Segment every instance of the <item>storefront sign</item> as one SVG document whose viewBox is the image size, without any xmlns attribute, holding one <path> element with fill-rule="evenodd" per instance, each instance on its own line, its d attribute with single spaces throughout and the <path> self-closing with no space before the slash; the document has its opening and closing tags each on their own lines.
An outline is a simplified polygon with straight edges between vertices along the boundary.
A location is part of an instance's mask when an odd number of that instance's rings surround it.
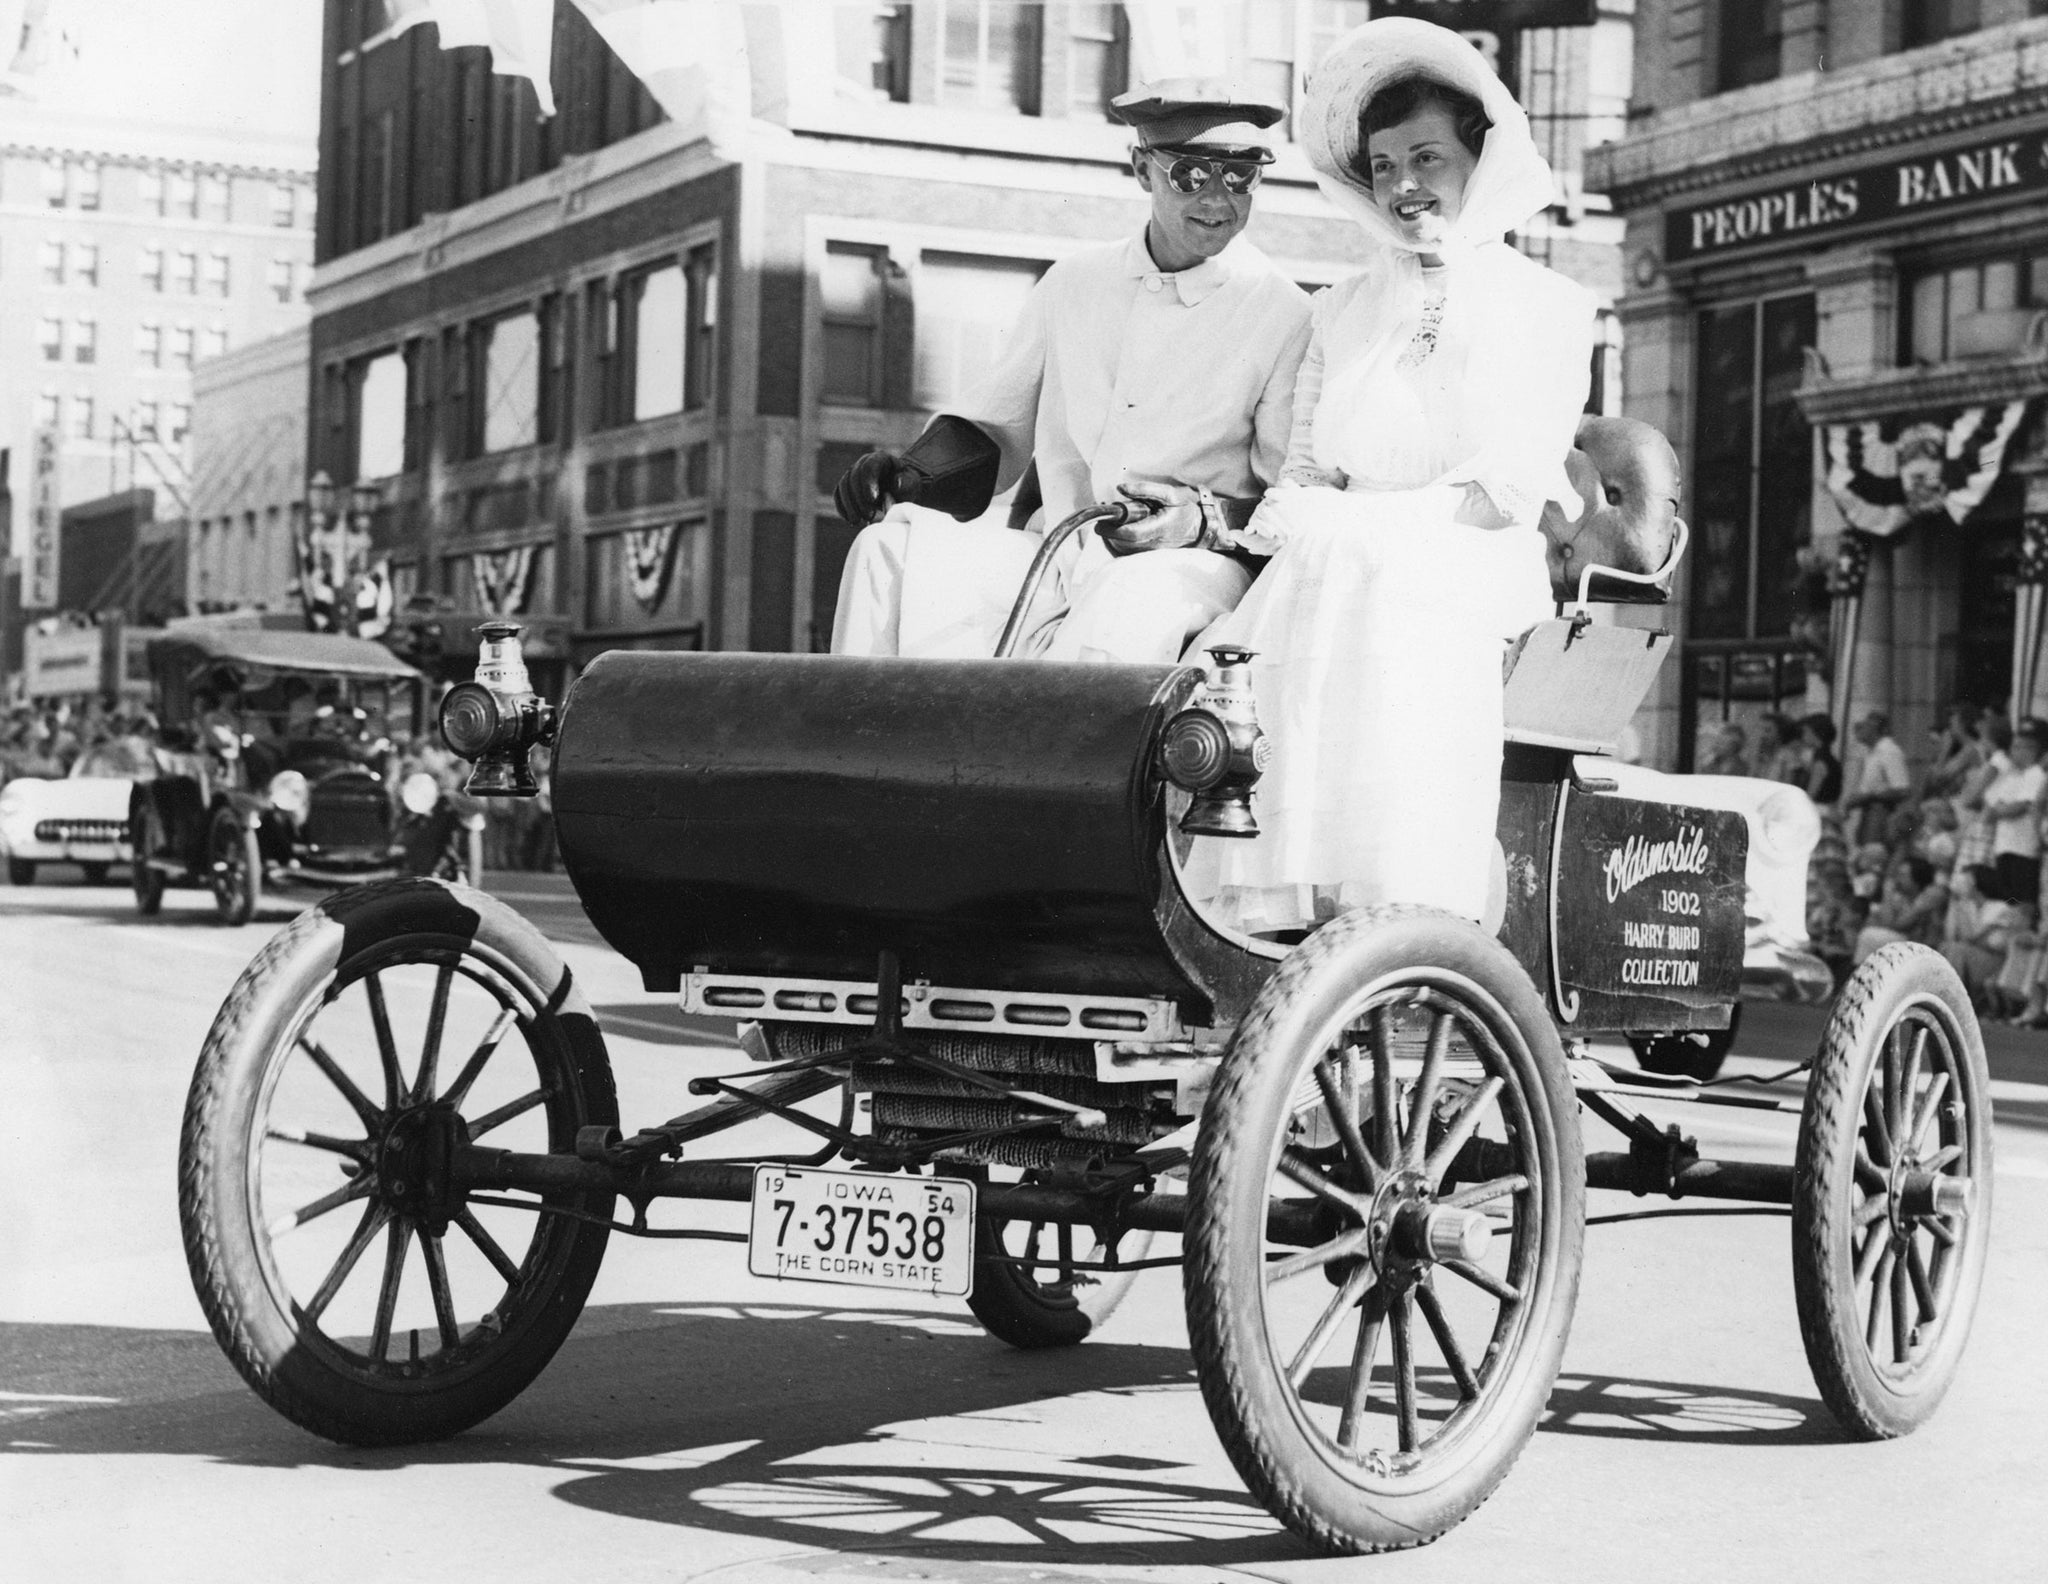
<svg viewBox="0 0 2048 1584">
<path fill-rule="evenodd" d="M 97 693 L 102 690 L 105 640 L 100 629 L 95 628 L 63 628 L 49 634 L 30 629 L 24 636 L 24 683 L 27 696 L 37 698 Z"/>
<path fill-rule="evenodd" d="M 1936 154 L 1912 154 L 1862 169 L 1718 202 L 1675 210 L 1666 217 L 1666 261 L 1670 262 L 1713 258 L 1877 222 L 1904 219 L 2048 189 L 2048 138 L 2039 133 L 2004 136 Z"/>
<path fill-rule="evenodd" d="M 31 442 L 29 547 L 21 598 L 24 610 L 53 610 L 58 604 L 61 495 L 59 469 L 60 442 L 55 429 L 37 429 Z"/>
</svg>

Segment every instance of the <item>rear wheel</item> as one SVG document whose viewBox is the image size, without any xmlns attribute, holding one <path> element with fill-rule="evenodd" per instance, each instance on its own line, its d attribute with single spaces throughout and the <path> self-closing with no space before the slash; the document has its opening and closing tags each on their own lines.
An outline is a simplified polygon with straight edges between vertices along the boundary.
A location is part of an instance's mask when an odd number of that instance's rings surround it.
<svg viewBox="0 0 2048 1584">
<path fill-rule="evenodd" d="M 1074 1268 L 1107 1263 L 1110 1247 L 1094 1229 L 1071 1224 L 1002 1220 L 982 1214 L 976 1229 L 977 1256 L 968 1305 L 990 1334 L 1018 1349 L 1033 1350 L 1076 1345 L 1105 1323 L 1127 1295 L 1137 1273 Z M 1119 1261 L 1141 1260 L 1150 1252 L 1151 1232 L 1127 1232 L 1116 1247 Z M 1038 1180 L 1040 1173 L 1026 1172 L 1024 1181 Z"/>
<path fill-rule="evenodd" d="M 579 1191 L 480 1193 L 462 1186 L 458 1160 L 468 1145 L 568 1156 L 582 1126 L 616 1126 L 618 1106 L 602 1039 L 585 1000 L 543 937 L 501 903 L 426 880 L 365 885 L 324 900 L 275 937 L 237 981 L 208 1035 L 187 1103 L 180 1159 L 180 1209 L 189 1268 L 217 1339 L 249 1384 L 283 1415 L 319 1435 L 354 1444 L 401 1444 L 451 1435 L 498 1411 L 536 1376 L 572 1328 L 597 1273 L 608 1236 L 611 1195 Z"/>
<path fill-rule="evenodd" d="M 34 882 L 37 866 L 34 861 L 9 857 L 7 864 L 7 872 L 10 885 L 17 886 L 31 886 Z"/>
<path fill-rule="evenodd" d="M 162 845 L 160 820 L 152 813 L 145 811 L 134 816 L 131 822 L 130 837 L 132 851 L 131 868 L 131 887 L 139 914 L 146 917 L 158 914 L 161 909 L 165 888 L 165 876 L 150 863 Z"/>
<path fill-rule="evenodd" d="M 1536 991 L 1510 953 L 1471 924 L 1430 910 L 1388 907 L 1349 913 L 1309 937 L 1263 988 L 1225 1055 L 1198 1134 L 1191 1179 L 1185 1299 L 1200 1383 L 1222 1441 L 1247 1484 L 1298 1536 L 1331 1553 L 1391 1550 L 1428 1542 L 1470 1515 L 1498 1484 L 1533 1431 L 1558 1369 L 1578 1286 L 1584 1218 L 1584 1167 L 1573 1097 L 1555 1030 Z"/>
<path fill-rule="evenodd" d="M 1801 1121 L 1794 1180 L 1793 1276 L 1802 1334 L 1816 1383 L 1836 1420 L 1856 1439 L 1888 1439 L 1911 1431 L 1931 1415 L 1954 1378 L 1968 1335 L 1987 1257 L 1993 1175 L 1990 1084 L 1981 1035 L 1963 984 L 1946 961 L 1926 946 L 1895 942 L 1872 955 L 1846 983 L 1827 1025 Z"/>
<path fill-rule="evenodd" d="M 208 850 L 210 883 L 220 921 L 233 925 L 248 924 L 260 907 L 262 895 L 262 863 L 258 834 L 231 810 L 223 809 L 215 815 L 209 830 Z"/>
</svg>

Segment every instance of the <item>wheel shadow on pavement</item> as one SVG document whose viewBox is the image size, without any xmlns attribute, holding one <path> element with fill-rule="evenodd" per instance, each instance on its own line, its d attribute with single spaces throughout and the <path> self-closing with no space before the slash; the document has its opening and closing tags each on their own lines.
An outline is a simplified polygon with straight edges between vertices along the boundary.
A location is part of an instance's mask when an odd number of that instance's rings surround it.
<svg viewBox="0 0 2048 1584">
<path fill-rule="evenodd" d="M 0 1455 L 151 1453 L 265 1468 L 317 1467 L 392 1474 L 420 1466 L 508 1463 L 558 1470 L 557 1497 L 590 1512 L 800 1545 L 959 1562 L 1226 1566 L 1299 1559 L 1307 1554 L 1244 1490 L 1214 1446 L 1184 1348 L 1108 1342 L 1034 1354 L 1010 1350 L 954 1314 L 746 1304 L 594 1306 L 537 1382 L 493 1419 L 444 1443 L 388 1449 L 338 1447 L 291 1426 L 245 1388 L 208 1335 L 82 1326 L 0 1324 Z M 1836 1438 L 1819 1403 L 1768 1393 L 1567 1373 L 1551 1395 L 1543 1434 L 1778 1446 Z"/>
</svg>

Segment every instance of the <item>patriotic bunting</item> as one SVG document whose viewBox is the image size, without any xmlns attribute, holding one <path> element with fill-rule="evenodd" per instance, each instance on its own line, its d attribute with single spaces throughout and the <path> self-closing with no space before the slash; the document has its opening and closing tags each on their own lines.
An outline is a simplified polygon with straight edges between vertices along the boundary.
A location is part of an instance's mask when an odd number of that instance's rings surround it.
<svg viewBox="0 0 2048 1584">
<path fill-rule="evenodd" d="M 650 613 L 658 607 L 666 590 L 673 562 L 677 533 L 677 524 L 670 524 L 659 527 L 627 532 L 621 536 L 621 548 L 630 589 L 642 609 Z"/>
<path fill-rule="evenodd" d="M 298 575 L 297 584 L 307 629 L 316 632 L 332 632 L 340 629 L 339 603 L 329 559 L 320 542 L 322 536 L 316 533 L 309 522 L 302 523 L 294 538 Z"/>
<path fill-rule="evenodd" d="M 1921 517 L 1944 515 L 1959 525 L 1981 502 L 1999 475 L 2008 445 L 2028 411 L 2027 401 L 1969 407 L 1948 415 L 1902 416 L 1827 427 L 1827 486 L 1851 526 L 1870 534 L 1891 535 Z"/>
<path fill-rule="evenodd" d="M 2048 516 L 2030 514 L 2024 519 L 2020 556 L 2016 570 L 2011 711 L 2014 724 L 2032 712 L 2040 677 L 2044 631 L 2044 615 L 2048 615 Z"/>
<path fill-rule="evenodd" d="M 530 599 L 535 565 L 535 546 L 527 545 L 499 552 L 483 552 L 470 556 L 472 578 L 480 605 L 491 616 L 504 617 L 525 613 Z"/>
</svg>

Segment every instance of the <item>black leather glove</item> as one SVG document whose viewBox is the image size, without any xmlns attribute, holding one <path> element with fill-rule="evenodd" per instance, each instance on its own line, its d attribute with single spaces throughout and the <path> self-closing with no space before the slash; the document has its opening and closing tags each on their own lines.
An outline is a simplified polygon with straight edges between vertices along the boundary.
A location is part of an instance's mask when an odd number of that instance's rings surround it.
<svg viewBox="0 0 2048 1584">
<path fill-rule="evenodd" d="M 880 449 L 864 453 L 841 478 L 835 489 L 835 506 L 842 520 L 857 529 L 877 521 L 893 504 L 911 494 L 904 487 L 913 481 L 905 478 L 902 459 L 896 454 Z"/>
</svg>

